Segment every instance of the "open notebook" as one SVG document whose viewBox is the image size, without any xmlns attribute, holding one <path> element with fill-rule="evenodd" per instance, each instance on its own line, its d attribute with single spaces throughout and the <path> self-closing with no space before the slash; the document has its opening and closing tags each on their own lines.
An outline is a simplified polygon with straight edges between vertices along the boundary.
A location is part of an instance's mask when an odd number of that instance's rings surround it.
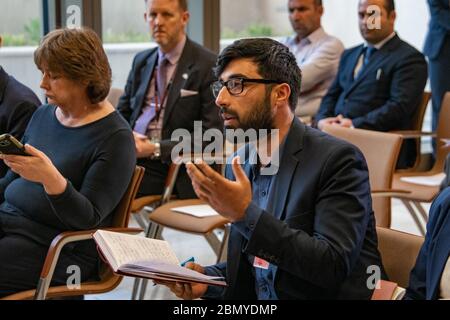
<svg viewBox="0 0 450 320">
<path fill-rule="evenodd" d="M 121 275 L 159 280 L 170 281 L 198 283 L 220 286 L 226 286 L 226 283 L 220 278 L 205 275 L 195 271 L 180 266 L 180 262 L 167 241 L 152 239 L 137 236 L 100 230 L 93 234 L 94 239 L 97 244 L 99 252 L 110 266 L 114 272 Z"/>
</svg>

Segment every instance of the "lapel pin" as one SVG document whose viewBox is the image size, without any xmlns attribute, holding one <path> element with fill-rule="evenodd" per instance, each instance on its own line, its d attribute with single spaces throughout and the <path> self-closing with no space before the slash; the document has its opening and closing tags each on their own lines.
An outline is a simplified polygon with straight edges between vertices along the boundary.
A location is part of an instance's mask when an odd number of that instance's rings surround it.
<svg viewBox="0 0 450 320">
<path fill-rule="evenodd" d="M 189 77 L 190 76 L 186 73 L 182 75 L 183 79 L 187 80 Z"/>
</svg>

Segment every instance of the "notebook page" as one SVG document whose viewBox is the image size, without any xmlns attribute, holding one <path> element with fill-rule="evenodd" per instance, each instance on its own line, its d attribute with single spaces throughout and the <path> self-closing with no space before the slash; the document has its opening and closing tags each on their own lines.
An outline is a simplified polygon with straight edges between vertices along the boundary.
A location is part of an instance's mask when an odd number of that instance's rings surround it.
<svg viewBox="0 0 450 320">
<path fill-rule="evenodd" d="M 126 263 L 134 261 L 158 261 L 170 264 L 178 265 L 179 261 L 169 244 L 166 241 L 146 238 L 140 236 L 130 235 L 100 230 L 98 232 L 101 236 L 115 260 L 118 266 L 120 266 Z"/>
</svg>

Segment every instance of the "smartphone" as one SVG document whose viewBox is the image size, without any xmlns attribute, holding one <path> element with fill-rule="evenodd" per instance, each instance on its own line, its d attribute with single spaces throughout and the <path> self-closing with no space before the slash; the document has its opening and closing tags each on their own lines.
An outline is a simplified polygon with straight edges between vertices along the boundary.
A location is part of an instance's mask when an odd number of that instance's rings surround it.
<svg viewBox="0 0 450 320">
<path fill-rule="evenodd" d="M 9 134 L 2 134 L 4 135 L 0 135 L 0 154 L 13 155 L 27 156 L 29 155 L 25 152 L 25 148 L 24 145 L 11 135 Z"/>
</svg>

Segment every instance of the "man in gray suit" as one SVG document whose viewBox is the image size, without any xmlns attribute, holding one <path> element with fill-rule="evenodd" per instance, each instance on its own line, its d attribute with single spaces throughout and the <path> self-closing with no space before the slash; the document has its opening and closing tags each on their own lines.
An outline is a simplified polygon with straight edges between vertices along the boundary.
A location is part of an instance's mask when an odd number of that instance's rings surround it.
<svg viewBox="0 0 450 320">
<path fill-rule="evenodd" d="M 210 86 L 213 80 L 213 69 L 216 55 L 188 39 L 185 31 L 189 18 L 189 14 L 186 0 L 147 0 L 145 18 L 149 24 L 154 41 L 158 44 L 157 48 L 150 49 L 137 54 L 127 81 L 124 94 L 119 101 L 117 109 L 130 124 L 134 132 L 138 163 L 146 169 L 144 178 L 138 196 L 161 194 L 171 159 L 171 151 L 177 142 L 171 141 L 171 135 L 177 129 L 184 129 L 192 133 L 195 121 L 202 121 L 202 129 L 222 128 Z M 195 197 L 190 180 L 183 167 L 179 173 L 174 192 L 181 198 L 190 198 Z"/>
</svg>

